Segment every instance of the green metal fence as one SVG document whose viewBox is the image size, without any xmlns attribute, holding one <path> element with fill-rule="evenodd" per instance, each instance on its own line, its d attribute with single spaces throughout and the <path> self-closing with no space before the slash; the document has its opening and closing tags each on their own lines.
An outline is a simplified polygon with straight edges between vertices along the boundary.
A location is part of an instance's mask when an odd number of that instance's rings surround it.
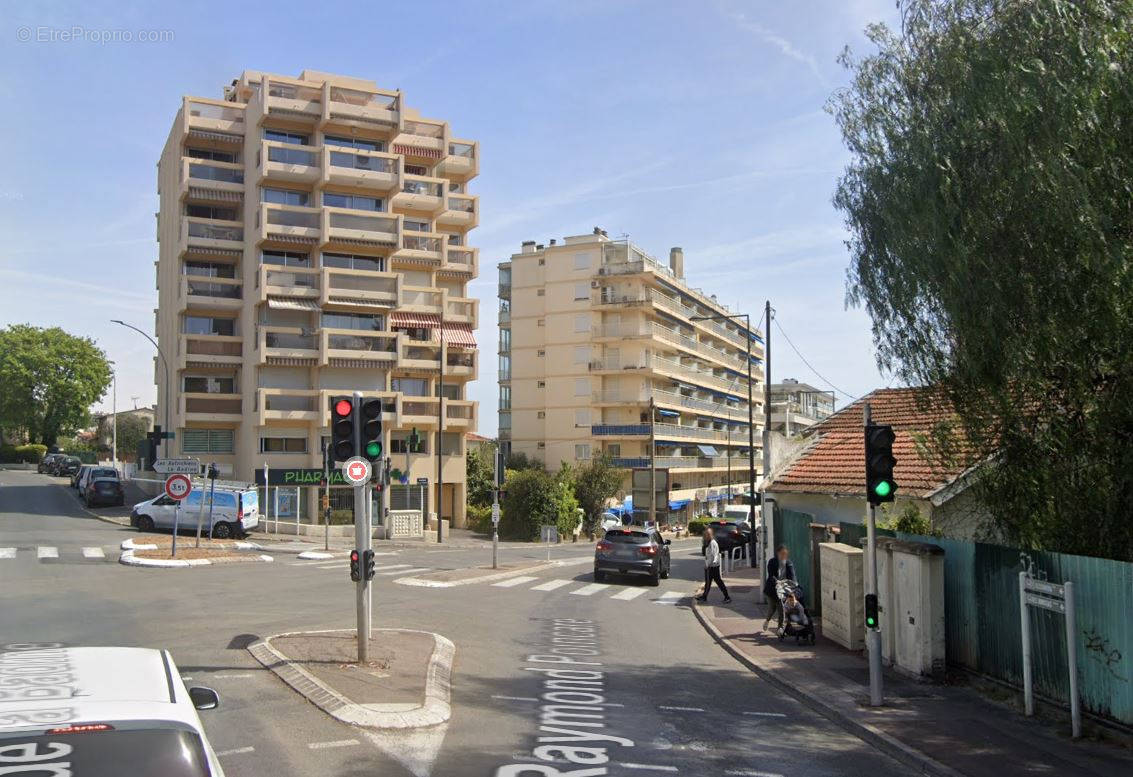
<svg viewBox="0 0 1133 777">
<path fill-rule="evenodd" d="M 1020 686 L 1022 681 L 1019 587 L 1018 573 L 1029 567 L 1034 575 L 1058 583 L 1074 581 L 1077 608 L 1079 689 L 1084 710 L 1133 726 L 1133 563 L 1039 551 L 1027 551 L 996 545 L 897 533 L 899 539 L 932 543 L 945 549 L 945 606 L 947 662 Z M 1068 704 L 1068 672 L 1064 622 L 1061 615 L 1032 608 L 1031 619 L 1033 675 L 1035 692 Z M 857 547 L 865 532 L 864 525 L 842 523 L 839 541 Z M 893 532 L 879 530 L 879 535 L 894 536 Z"/>
<path fill-rule="evenodd" d="M 788 547 L 798 581 L 802 587 L 808 609 L 816 612 L 820 596 L 819 592 L 811 590 L 815 578 L 813 574 L 816 561 L 813 557 L 810 525 L 815 521 L 811 514 L 793 511 L 788 509 L 775 509 L 773 523 L 774 536 L 776 545 L 782 544 Z"/>
</svg>

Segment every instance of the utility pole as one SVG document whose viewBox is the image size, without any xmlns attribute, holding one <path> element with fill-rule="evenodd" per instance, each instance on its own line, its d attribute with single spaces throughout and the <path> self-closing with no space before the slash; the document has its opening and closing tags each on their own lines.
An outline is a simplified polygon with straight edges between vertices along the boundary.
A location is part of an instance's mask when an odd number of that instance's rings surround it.
<svg viewBox="0 0 1133 777">
<path fill-rule="evenodd" d="M 446 353 L 445 355 L 444 324 L 444 311 L 442 306 L 440 317 L 440 324 L 437 331 L 440 344 L 439 355 L 438 404 L 437 456 L 437 497 L 436 501 L 437 523 L 437 543 L 443 543 L 443 522 L 442 517 L 443 495 L 442 451 L 444 422 L 444 372 Z M 455 514 L 455 503 L 453 506 Z"/>
<path fill-rule="evenodd" d="M 324 440 L 323 444 L 324 484 L 324 491 L 322 507 L 324 522 L 324 550 L 329 552 L 329 521 L 331 516 L 330 497 L 330 479 L 329 442 Z"/>
<path fill-rule="evenodd" d="M 116 473 L 118 469 L 117 450 L 117 421 L 116 398 L 116 372 L 112 372 L 112 377 L 112 464 Z"/>
<path fill-rule="evenodd" d="M 493 485 L 492 526 L 493 530 L 492 539 L 492 569 L 498 568 L 498 525 L 501 513 L 499 500 L 500 494 L 500 487 L 503 482 L 505 467 L 502 451 L 498 447 L 493 453 L 494 464 Z"/>
<path fill-rule="evenodd" d="M 870 693 L 870 706 L 879 706 L 883 705 L 882 666 L 881 662 L 882 640 L 880 631 L 876 624 L 872 627 L 867 627 L 866 636 L 869 666 Z M 878 574 L 876 544 L 875 507 L 867 498 L 867 513 L 866 517 L 867 533 L 866 561 L 869 573 L 867 577 L 866 595 L 876 597 L 878 593 Z M 871 423 L 871 413 L 869 401 L 863 403 L 863 427 L 868 428 Z"/>
<path fill-rule="evenodd" d="M 765 487 L 769 481 L 771 462 L 771 322 L 772 313 L 770 300 L 766 300 L 764 318 L 765 325 L 764 338 L 764 420 L 762 460 L 762 469 Z M 773 552 L 774 540 L 773 512 L 765 493 L 760 503 L 763 526 L 762 535 L 764 539 L 763 548 L 756 565 L 761 569 Z M 753 511 L 754 509 L 754 492 L 753 494 Z M 751 405 L 749 400 L 749 411 Z"/>
<path fill-rule="evenodd" d="M 656 449 L 655 434 L 655 401 L 651 393 L 649 404 L 650 456 L 650 474 L 651 478 L 650 503 L 650 510 L 649 519 L 656 530 L 656 476 L 655 453 Z"/>
</svg>

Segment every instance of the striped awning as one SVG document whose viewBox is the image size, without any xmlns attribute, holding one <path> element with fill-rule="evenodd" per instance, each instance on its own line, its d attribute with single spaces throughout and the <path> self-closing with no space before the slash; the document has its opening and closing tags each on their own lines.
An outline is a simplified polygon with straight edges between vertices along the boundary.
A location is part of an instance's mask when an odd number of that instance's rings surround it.
<svg viewBox="0 0 1133 777">
<path fill-rule="evenodd" d="M 443 150 L 422 147 L 404 144 L 393 144 L 393 153 L 409 156 L 439 159 L 445 156 Z"/>
<path fill-rule="evenodd" d="M 331 235 L 329 239 L 337 244 L 348 245 L 354 245 L 366 247 L 372 246 L 389 247 L 397 247 L 396 241 L 386 240 L 382 239 L 376 240 L 372 240 L 356 238 L 348 238 L 339 236 Z"/>
<path fill-rule="evenodd" d="M 190 186 L 188 190 L 188 196 L 193 199 L 220 201 L 243 201 L 243 193 L 238 191 L 224 190 Z"/>
<path fill-rule="evenodd" d="M 281 357 L 267 356 L 264 361 L 271 366 L 313 366 L 317 363 L 317 359 L 311 358 Z"/>
<path fill-rule="evenodd" d="M 243 144 L 244 140 L 243 136 L 225 133 L 207 131 L 199 129 L 189 129 L 188 133 L 190 137 L 203 140 L 207 140 L 232 144 Z"/>
<path fill-rule="evenodd" d="M 441 323 L 439 314 L 421 313 L 395 311 L 390 316 L 390 326 L 396 326 L 422 328 L 434 328 L 439 327 Z"/>
<path fill-rule="evenodd" d="M 303 245 L 311 245 L 317 242 L 319 238 L 309 236 L 284 234 L 280 233 L 269 233 L 267 236 L 268 239 L 274 242 L 298 244 Z"/>
<path fill-rule="evenodd" d="M 316 311 L 320 309 L 318 303 L 311 300 L 287 297 L 269 296 L 267 302 L 269 308 L 283 310 Z"/>
<path fill-rule="evenodd" d="M 185 253 L 185 258 L 190 258 L 199 257 L 204 258 L 223 257 L 235 259 L 239 259 L 244 255 L 242 250 L 223 249 L 199 246 L 189 245 Z"/>
<path fill-rule="evenodd" d="M 446 322 L 443 326 L 443 338 L 446 343 L 454 345 L 475 348 L 476 344 L 473 332 L 469 324 L 452 323 L 452 324 Z"/>
<path fill-rule="evenodd" d="M 339 296 L 328 296 L 328 303 L 333 304 L 367 307 L 390 308 L 394 302 L 385 302 L 371 299 Z"/>
<path fill-rule="evenodd" d="M 331 358 L 328 361 L 330 367 L 341 368 L 368 368 L 373 366 L 373 362 L 361 359 Z"/>
</svg>

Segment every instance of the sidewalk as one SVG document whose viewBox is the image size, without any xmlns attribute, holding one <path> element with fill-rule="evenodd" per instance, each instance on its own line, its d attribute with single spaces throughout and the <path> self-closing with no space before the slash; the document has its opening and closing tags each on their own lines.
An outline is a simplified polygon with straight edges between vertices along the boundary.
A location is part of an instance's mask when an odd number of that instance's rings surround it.
<svg viewBox="0 0 1133 777">
<path fill-rule="evenodd" d="M 756 569 L 740 568 L 726 580 L 734 603 L 722 606 L 719 592 L 714 590 L 709 605 L 694 602 L 694 611 L 703 625 L 724 648 L 766 681 L 899 760 L 926 774 L 973 777 L 1064 774 L 1103 775 L 1133 774 L 1133 752 L 1107 742 L 1070 739 L 1069 713 L 1047 720 L 1025 719 L 1012 705 L 1021 694 L 1003 693 L 1004 703 L 997 703 L 961 685 L 919 683 L 887 670 L 884 682 L 885 707 L 868 707 L 868 667 L 864 656 L 844 649 L 820 635 L 816 646 L 796 645 L 792 637 L 781 642 L 771 631 L 763 632 L 764 606 L 754 604 L 760 586 Z"/>
</svg>

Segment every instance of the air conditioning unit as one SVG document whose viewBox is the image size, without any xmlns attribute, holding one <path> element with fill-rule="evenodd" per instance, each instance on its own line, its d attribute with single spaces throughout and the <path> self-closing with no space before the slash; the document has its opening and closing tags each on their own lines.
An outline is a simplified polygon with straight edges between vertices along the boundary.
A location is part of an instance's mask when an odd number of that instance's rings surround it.
<svg viewBox="0 0 1133 777">
<path fill-rule="evenodd" d="M 600 284 L 599 285 L 599 281 L 595 280 L 594 279 L 591 283 L 591 288 L 599 288 Z"/>
</svg>

